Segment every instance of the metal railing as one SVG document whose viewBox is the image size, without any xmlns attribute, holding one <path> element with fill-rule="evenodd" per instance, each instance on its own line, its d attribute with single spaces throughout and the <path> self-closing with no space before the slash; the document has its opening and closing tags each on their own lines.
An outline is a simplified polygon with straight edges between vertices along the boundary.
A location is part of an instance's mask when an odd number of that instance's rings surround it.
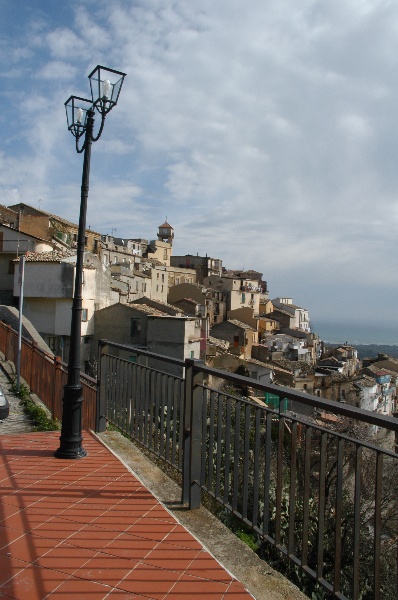
<svg viewBox="0 0 398 600">
<path fill-rule="evenodd" d="M 48 354 L 39 348 L 36 343 L 23 337 L 21 351 L 21 375 L 27 383 L 31 392 L 36 394 L 52 413 L 53 418 L 61 420 L 62 416 L 62 400 L 64 393 L 64 386 L 67 381 L 67 364 L 63 362 L 57 357 Z M 96 417 L 96 380 L 81 372 L 81 380 L 84 398 L 82 416 L 83 429 L 95 429 Z M 0 349 L 6 359 L 17 365 L 18 343 L 18 336 L 17 332 L 0 321 Z"/>
<path fill-rule="evenodd" d="M 389 599 L 397 596 L 398 456 L 395 451 L 398 420 L 274 385 L 262 385 L 254 380 L 209 368 L 199 361 L 171 359 L 133 347 L 100 340 L 97 430 L 104 430 L 107 421 L 112 423 L 182 474 L 182 501 L 194 509 L 200 506 L 202 493 L 206 491 L 228 513 L 243 523 L 257 536 L 264 557 L 276 566 L 289 562 L 294 581 L 303 588 L 306 575 L 333 597 L 357 600 L 361 598 Z"/>
</svg>

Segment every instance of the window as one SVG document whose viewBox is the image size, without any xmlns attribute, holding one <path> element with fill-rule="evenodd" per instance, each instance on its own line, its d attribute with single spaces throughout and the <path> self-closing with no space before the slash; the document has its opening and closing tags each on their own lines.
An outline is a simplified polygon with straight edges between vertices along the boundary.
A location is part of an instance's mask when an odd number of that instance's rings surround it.
<svg viewBox="0 0 398 600">
<path fill-rule="evenodd" d="M 47 344 L 51 350 L 51 351 L 55 353 L 57 350 L 57 339 L 56 337 L 48 336 L 47 339 Z"/>
<path fill-rule="evenodd" d="M 190 358 L 193 359 L 194 359 L 194 353 L 193 349 L 190 353 Z"/>
<path fill-rule="evenodd" d="M 163 260 L 167 260 L 167 249 L 165 249 L 163 255 Z"/>
<path fill-rule="evenodd" d="M 245 293 L 242 293 L 241 302 L 244 303 L 245 303 Z"/>
<path fill-rule="evenodd" d="M 93 336 L 84 336 L 84 344 L 89 344 L 91 341 L 91 337 Z"/>
<path fill-rule="evenodd" d="M 82 310 L 82 321 L 87 322 L 88 320 L 88 309 L 84 308 Z"/>
<path fill-rule="evenodd" d="M 137 318 L 131 318 L 131 337 L 134 337 L 140 333 L 141 329 L 141 319 Z"/>
<path fill-rule="evenodd" d="M 237 347 L 239 347 L 239 335 L 235 335 L 234 338 L 234 345 L 235 349 Z"/>
<path fill-rule="evenodd" d="M 164 281 L 164 274 L 162 274 L 162 284 Z"/>
</svg>

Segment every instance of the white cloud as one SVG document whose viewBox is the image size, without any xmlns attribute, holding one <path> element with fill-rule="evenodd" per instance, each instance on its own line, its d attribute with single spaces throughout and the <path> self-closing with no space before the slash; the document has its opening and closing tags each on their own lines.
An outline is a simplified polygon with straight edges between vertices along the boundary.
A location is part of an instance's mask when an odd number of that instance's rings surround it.
<svg viewBox="0 0 398 600">
<path fill-rule="evenodd" d="M 75 154 L 73 137 L 66 131 L 63 103 L 70 94 L 89 96 L 87 75 L 96 64 L 105 64 L 128 73 L 118 106 L 107 117 L 103 137 L 93 147 L 90 201 L 92 227 L 101 230 L 116 228 L 125 236 L 153 238 L 166 213 L 175 230 L 176 253 L 206 252 L 223 259 L 225 265 L 260 269 L 277 295 L 277 285 L 293 296 L 306 285 L 315 302 L 330 307 L 324 298 L 348 285 L 362 297 L 365 284 L 380 286 L 380 313 L 383 309 L 383 290 L 392 287 L 397 220 L 397 105 L 398 6 L 383 0 L 318 2 L 252 0 L 249 6 L 237 0 L 175 0 L 138 0 L 133 3 L 83 0 L 78 4 L 69 0 L 62 5 L 68 21 L 32 11 L 18 31 L 8 42 L 12 50 L 10 64 L 1 66 L 7 86 L 2 91 L 5 108 L 0 118 L 4 138 L 2 163 L 8 172 L 0 175 L 0 187 L 10 198 L 15 189 L 22 198 L 40 198 L 72 220 L 79 191 L 82 157 Z M 355 303 L 349 304 L 347 314 L 355 315 Z"/>
</svg>

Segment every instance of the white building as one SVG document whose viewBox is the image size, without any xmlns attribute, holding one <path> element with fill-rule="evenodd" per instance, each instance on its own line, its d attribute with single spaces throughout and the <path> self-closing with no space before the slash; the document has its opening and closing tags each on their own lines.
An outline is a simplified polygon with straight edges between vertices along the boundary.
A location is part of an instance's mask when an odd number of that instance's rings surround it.
<svg viewBox="0 0 398 600">
<path fill-rule="evenodd" d="M 76 255 L 71 251 L 64 253 L 55 251 L 51 252 L 28 252 L 25 257 L 24 298 L 23 313 L 32 322 L 52 351 L 64 361 L 68 361 L 70 331 L 75 279 Z M 91 337 L 94 331 L 94 311 L 119 301 L 119 294 L 111 290 L 111 278 L 110 271 L 104 267 L 96 256 L 90 253 L 85 253 L 84 260 L 82 294 L 83 299 L 82 324 L 81 332 L 82 338 L 82 363 L 89 359 Z M 18 269 L 14 276 L 14 295 L 19 297 Z"/>
</svg>

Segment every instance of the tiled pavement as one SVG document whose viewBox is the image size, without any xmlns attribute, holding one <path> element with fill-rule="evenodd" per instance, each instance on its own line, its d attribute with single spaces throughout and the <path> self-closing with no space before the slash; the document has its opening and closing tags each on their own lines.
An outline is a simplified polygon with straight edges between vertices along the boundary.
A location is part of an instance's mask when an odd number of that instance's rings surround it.
<svg viewBox="0 0 398 600">
<path fill-rule="evenodd" d="M 1 460 L 0 465 L 0 599 L 15 598 L 23 600 L 66 600 L 73 598 L 92 600 L 124 598 L 130 600 L 160 599 L 175 600 L 193 599 L 208 600 L 251 600 L 251 596 L 157 500 L 139 480 L 92 433 L 84 432 L 84 444 L 89 456 L 79 460 L 54 459 L 53 452 L 58 446 L 59 432 L 0 435 Z"/>
</svg>

